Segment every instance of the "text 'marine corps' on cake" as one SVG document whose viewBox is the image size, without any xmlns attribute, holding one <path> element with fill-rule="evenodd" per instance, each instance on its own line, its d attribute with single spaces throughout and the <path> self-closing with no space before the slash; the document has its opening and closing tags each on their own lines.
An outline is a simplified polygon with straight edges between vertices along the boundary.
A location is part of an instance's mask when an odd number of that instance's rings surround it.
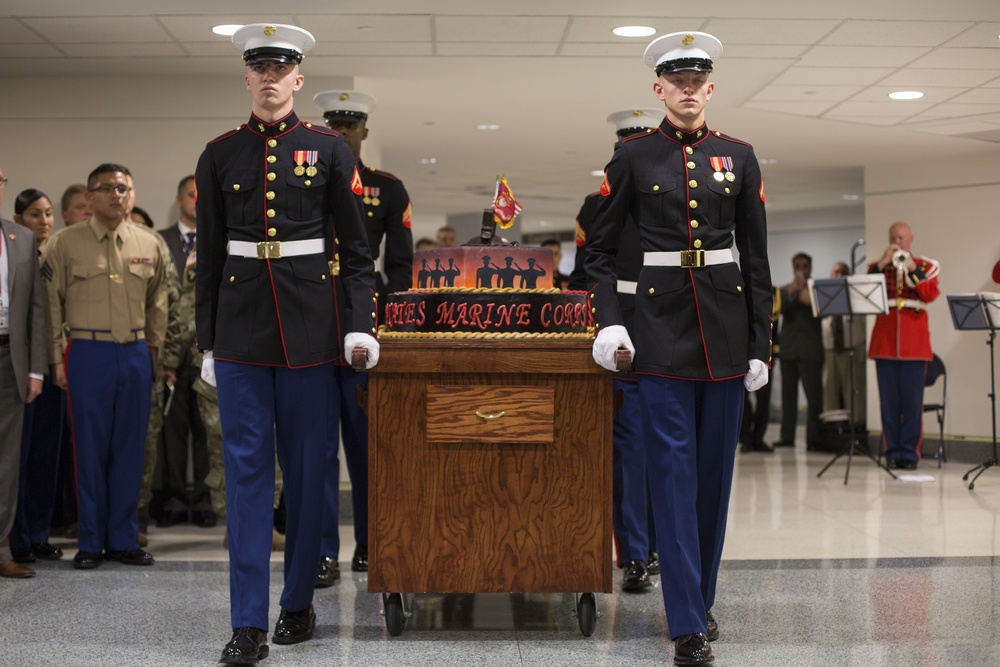
<svg viewBox="0 0 1000 667">
<path fill-rule="evenodd" d="M 508 245 L 466 245 L 458 247 L 417 251 L 414 256 L 412 287 L 409 291 L 390 294 L 387 299 L 384 324 L 380 328 L 378 335 L 388 337 L 451 337 L 593 337 L 593 326 L 586 292 L 559 290 L 553 287 L 553 254 L 548 248 Z"/>
</svg>

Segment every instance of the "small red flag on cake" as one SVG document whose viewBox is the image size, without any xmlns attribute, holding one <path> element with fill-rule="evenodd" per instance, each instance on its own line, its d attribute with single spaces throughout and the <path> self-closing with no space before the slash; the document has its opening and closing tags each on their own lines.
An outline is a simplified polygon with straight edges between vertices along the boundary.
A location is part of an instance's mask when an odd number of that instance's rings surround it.
<svg viewBox="0 0 1000 667">
<path fill-rule="evenodd" d="M 505 177 L 500 176 L 497 180 L 497 185 L 496 192 L 492 208 L 494 213 L 494 217 L 495 221 L 501 229 L 507 229 L 511 227 L 516 216 L 520 213 L 522 209 L 520 205 L 515 199 L 513 193 L 508 184 Z"/>
</svg>

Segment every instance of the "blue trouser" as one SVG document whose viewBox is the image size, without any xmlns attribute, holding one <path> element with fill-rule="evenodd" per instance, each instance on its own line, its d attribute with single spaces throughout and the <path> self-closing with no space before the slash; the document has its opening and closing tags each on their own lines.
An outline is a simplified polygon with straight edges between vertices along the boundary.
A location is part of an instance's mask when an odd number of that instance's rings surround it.
<svg viewBox="0 0 1000 667">
<path fill-rule="evenodd" d="M 333 366 L 334 381 L 339 388 L 339 394 L 328 408 L 329 436 L 327 451 L 328 473 L 324 484 L 322 536 L 320 554 L 337 560 L 340 546 L 339 529 L 339 469 L 338 449 L 342 440 L 352 490 L 352 505 L 355 541 L 359 545 L 368 545 L 368 434 L 367 415 L 358 403 L 356 394 L 358 387 L 367 390 L 368 376 L 367 372 L 358 372 L 349 366 Z"/>
<path fill-rule="evenodd" d="M 73 434 L 78 493 L 79 550 L 97 553 L 103 549 L 126 550 L 138 548 L 138 500 L 143 470 L 144 446 L 149 417 L 152 386 L 152 367 L 149 349 L 144 340 L 124 344 L 85 340 L 71 340 L 66 356 L 66 369 L 69 385 L 68 404 Z"/>
<path fill-rule="evenodd" d="M 615 393 L 623 392 L 623 401 L 613 420 L 613 522 L 620 565 L 633 560 L 647 561 L 651 544 L 655 543 L 655 532 L 650 532 L 651 517 L 648 512 L 649 503 L 646 470 L 646 454 L 644 449 L 638 382 L 615 379 L 614 384 Z"/>
<path fill-rule="evenodd" d="M 882 426 L 887 459 L 904 460 L 915 462 L 919 460 L 922 440 L 922 419 L 924 386 L 927 361 L 919 360 L 875 359 L 880 402 Z"/>
<path fill-rule="evenodd" d="M 56 499 L 60 449 L 66 409 L 66 392 L 53 384 L 47 374 L 44 379 L 42 393 L 31 403 L 25 405 L 21 445 L 21 456 L 18 501 L 17 510 L 10 536 L 11 550 L 23 553 L 28 551 L 33 544 L 48 543 Z"/>
<path fill-rule="evenodd" d="M 231 627 L 268 628 L 269 581 L 273 518 L 275 436 L 277 440 L 277 457 L 283 473 L 287 517 L 283 591 L 280 602 L 282 608 L 295 613 L 311 606 L 320 542 L 321 505 L 316 500 L 322 496 L 327 463 L 326 450 L 328 423 L 325 415 L 337 393 L 328 364 L 296 369 L 245 364 L 217 360 L 215 366 L 223 440 L 230 572 Z"/>
<path fill-rule="evenodd" d="M 670 637 L 706 632 L 706 613 L 714 604 L 716 584 L 723 546 L 736 449 L 742 416 L 744 388 L 742 378 L 719 381 L 698 381 L 671 379 L 655 376 L 639 376 L 639 389 L 647 458 L 647 471 L 652 499 L 661 567 L 661 580 Z"/>
</svg>

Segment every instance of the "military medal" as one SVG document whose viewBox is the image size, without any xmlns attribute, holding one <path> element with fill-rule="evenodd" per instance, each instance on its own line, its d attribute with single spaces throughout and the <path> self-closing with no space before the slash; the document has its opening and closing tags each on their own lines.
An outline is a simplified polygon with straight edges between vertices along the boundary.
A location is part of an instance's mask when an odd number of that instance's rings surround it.
<svg viewBox="0 0 1000 667">
<path fill-rule="evenodd" d="M 373 197 L 371 201 L 373 206 L 378 206 L 380 203 L 380 199 L 377 197 Z"/>
<path fill-rule="evenodd" d="M 297 166 L 293 170 L 294 175 L 300 177 L 304 175 L 306 170 L 302 163 L 305 161 L 305 155 L 306 151 L 294 151 L 293 158 Z"/>
<path fill-rule="evenodd" d="M 730 182 L 733 182 L 735 179 L 735 174 L 731 171 L 727 171 L 725 174 L 725 179 Z"/>
<path fill-rule="evenodd" d="M 378 196 L 380 192 L 380 188 L 374 187 L 370 188 L 371 196 L 371 203 L 373 206 L 377 206 L 380 204 L 380 200 Z"/>
<path fill-rule="evenodd" d="M 314 166 L 318 158 L 318 151 L 294 151 L 294 161 L 297 165 L 293 172 L 295 175 L 300 177 L 304 175 L 311 178 L 317 175 L 318 169 Z M 304 162 L 308 164 L 308 168 L 303 166 Z"/>
<path fill-rule="evenodd" d="M 367 205 L 371 204 L 371 188 L 367 187 L 363 187 L 363 204 Z"/>
<path fill-rule="evenodd" d="M 309 178 L 316 176 L 318 171 L 315 166 L 310 165 L 310 166 L 305 169 L 305 172 L 306 176 L 311 177 Z"/>
<path fill-rule="evenodd" d="M 735 175 L 732 173 L 733 165 L 731 157 L 710 157 L 710 163 L 714 170 L 713 178 L 719 182 L 726 180 L 731 182 L 735 180 Z"/>
<path fill-rule="evenodd" d="M 720 182 L 724 180 L 724 176 L 722 172 L 716 171 L 713 176 L 716 181 L 720 181 Z"/>
</svg>

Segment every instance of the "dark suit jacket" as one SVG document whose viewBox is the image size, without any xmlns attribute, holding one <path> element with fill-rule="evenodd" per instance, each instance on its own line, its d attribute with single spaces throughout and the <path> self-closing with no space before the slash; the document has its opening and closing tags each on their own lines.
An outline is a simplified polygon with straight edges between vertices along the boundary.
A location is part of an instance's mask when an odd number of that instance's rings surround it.
<svg viewBox="0 0 1000 667">
<path fill-rule="evenodd" d="M 7 220 L 0 219 L 8 257 L 9 319 L 10 352 L 17 386 L 22 400 L 26 398 L 29 373 L 44 374 L 48 372 L 47 360 L 44 293 L 39 272 L 38 255 L 34 235 L 29 229 Z"/>
<path fill-rule="evenodd" d="M 617 288 L 616 252 L 629 216 L 637 224 L 643 252 L 673 252 L 692 249 L 715 250 L 731 248 L 735 239 L 740 262 L 690 269 L 644 265 L 638 277 L 633 342 L 636 348 L 635 371 L 676 378 L 721 380 L 747 374 L 749 359 L 769 360 L 772 294 L 766 246 L 766 227 L 761 173 L 752 146 L 702 126 L 694 131 L 684 131 L 664 120 L 656 132 L 634 135 L 619 142 L 607 169 L 599 206 L 587 246 L 586 267 L 596 328 L 624 324 Z"/>
<path fill-rule="evenodd" d="M 171 254 L 171 258 L 177 270 L 177 275 L 181 278 L 184 274 L 184 269 L 186 262 L 187 256 L 184 251 L 184 240 L 177 223 L 159 232 L 166 242 Z"/>
</svg>

